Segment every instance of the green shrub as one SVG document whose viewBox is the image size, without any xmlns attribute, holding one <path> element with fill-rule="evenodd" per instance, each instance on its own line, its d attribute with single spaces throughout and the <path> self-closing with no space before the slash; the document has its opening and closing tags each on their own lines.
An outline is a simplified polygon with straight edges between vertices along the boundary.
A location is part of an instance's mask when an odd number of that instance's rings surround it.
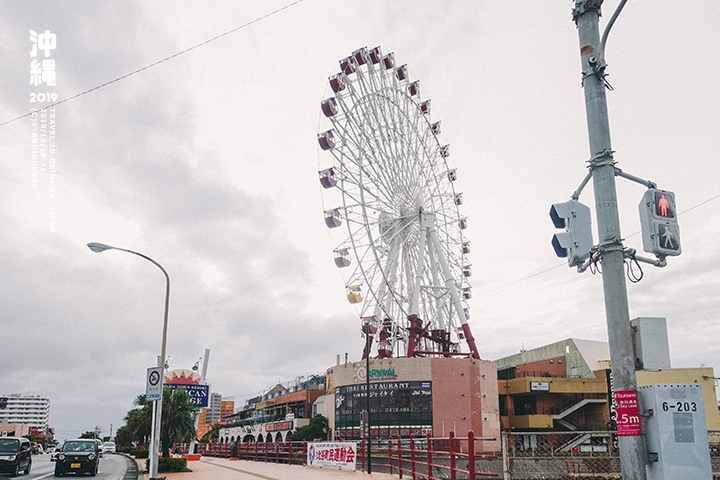
<svg viewBox="0 0 720 480">
<path fill-rule="evenodd" d="M 158 464 L 158 472 L 182 472 L 187 470 L 187 460 L 184 458 L 164 458 L 160 457 Z M 149 470 L 149 459 L 146 463 L 146 470 L 150 471 Z"/>
<path fill-rule="evenodd" d="M 144 450 L 138 449 L 133 452 L 135 458 L 138 459 L 144 459 L 148 458 L 149 455 L 148 450 Z"/>
</svg>

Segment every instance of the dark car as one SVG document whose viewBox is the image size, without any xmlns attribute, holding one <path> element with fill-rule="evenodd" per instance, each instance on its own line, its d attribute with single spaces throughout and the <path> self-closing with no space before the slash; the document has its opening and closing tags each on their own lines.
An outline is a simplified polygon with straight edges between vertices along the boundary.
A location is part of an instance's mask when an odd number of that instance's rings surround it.
<svg viewBox="0 0 720 480">
<path fill-rule="evenodd" d="M 92 476 L 97 475 L 99 464 L 99 452 L 97 442 L 92 439 L 78 439 L 65 441 L 61 452 L 57 455 L 55 465 L 55 477 L 61 476 L 66 473 L 88 473 Z"/>
<path fill-rule="evenodd" d="M 0 437 L 0 472 L 8 473 L 12 476 L 17 476 L 21 470 L 26 474 L 30 473 L 32 462 L 32 457 L 31 444 L 29 440 L 25 438 L 13 437 Z"/>
</svg>

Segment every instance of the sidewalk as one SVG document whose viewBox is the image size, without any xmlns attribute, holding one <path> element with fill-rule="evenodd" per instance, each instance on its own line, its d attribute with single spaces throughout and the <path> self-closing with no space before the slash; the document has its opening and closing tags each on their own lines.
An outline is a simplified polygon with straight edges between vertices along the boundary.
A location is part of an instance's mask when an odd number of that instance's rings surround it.
<svg viewBox="0 0 720 480">
<path fill-rule="evenodd" d="M 164 476 L 169 480 L 256 480 L 260 479 L 269 480 L 315 480 L 319 479 L 332 480 L 397 480 L 399 476 L 382 473 L 374 473 L 370 475 L 358 470 L 354 472 L 337 470 L 322 469 L 297 465 L 292 465 L 258 462 L 242 460 L 232 461 L 226 459 L 209 457 L 203 457 L 198 461 L 190 461 L 187 465 L 192 472 L 160 473 L 160 477 Z M 148 480 L 147 472 L 143 477 L 138 477 Z"/>
</svg>

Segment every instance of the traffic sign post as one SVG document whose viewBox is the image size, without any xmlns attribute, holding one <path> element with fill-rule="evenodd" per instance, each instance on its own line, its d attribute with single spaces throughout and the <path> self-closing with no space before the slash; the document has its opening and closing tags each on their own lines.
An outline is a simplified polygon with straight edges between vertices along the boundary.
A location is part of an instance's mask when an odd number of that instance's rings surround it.
<svg viewBox="0 0 720 480">
<path fill-rule="evenodd" d="M 163 374 L 162 367 L 152 367 L 147 369 L 146 381 L 146 401 L 157 401 L 161 399 L 161 394 L 163 385 L 162 378 Z"/>
<path fill-rule="evenodd" d="M 600 40 L 599 19 L 602 0 L 576 0 L 572 15 L 578 30 L 589 143 L 591 157 L 589 163 L 593 184 L 597 222 L 599 259 L 602 266 L 602 277 L 609 345 L 614 387 L 618 392 L 637 391 L 627 289 L 625 279 L 624 250 L 621 234 L 615 181 L 616 171 L 610 136 L 606 90 L 607 86 L 605 70 L 604 47 L 608 32 L 604 32 L 602 44 Z M 620 452 L 622 478 L 626 480 L 646 480 L 645 464 L 647 456 L 642 436 L 636 435 L 618 436 Z M 607 28 L 609 28 L 624 4 L 620 3 Z"/>
</svg>

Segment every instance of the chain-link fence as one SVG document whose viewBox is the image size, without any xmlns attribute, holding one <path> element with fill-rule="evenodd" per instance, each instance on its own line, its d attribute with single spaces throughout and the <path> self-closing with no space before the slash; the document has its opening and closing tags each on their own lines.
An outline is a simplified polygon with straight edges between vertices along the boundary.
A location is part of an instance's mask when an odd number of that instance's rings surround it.
<svg viewBox="0 0 720 480">
<path fill-rule="evenodd" d="M 621 479 L 621 471 L 620 456 L 615 432 L 601 431 L 576 431 L 574 432 L 515 432 L 502 434 L 504 471 L 506 480 L 536 479 L 551 480 L 569 480 L 573 479 L 600 480 Z M 714 479 L 720 480 L 720 431 L 709 431 L 708 436 Z"/>
<path fill-rule="evenodd" d="M 601 431 L 569 432 L 503 433 L 503 454 L 507 479 L 545 479 L 562 480 L 576 478 L 619 479 L 621 470 L 619 452 L 613 432 Z"/>
<path fill-rule="evenodd" d="M 720 480 L 720 431 L 714 430 L 716 431 L 708 431 L 708 437 L 710 449 L 710 453 L 713 475 L 714 480 Z"/>
</svg>

